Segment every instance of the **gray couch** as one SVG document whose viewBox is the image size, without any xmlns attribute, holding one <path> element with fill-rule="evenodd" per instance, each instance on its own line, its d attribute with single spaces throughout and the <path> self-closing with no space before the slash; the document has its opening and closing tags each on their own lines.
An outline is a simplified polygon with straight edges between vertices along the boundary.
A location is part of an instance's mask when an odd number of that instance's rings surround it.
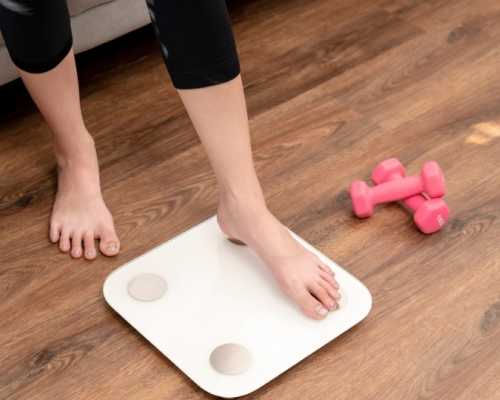
<svg viewBox="0 0 500 400">
<path fill-rule="evenodd" d="M 84 51 L 148 24 L 150 20 L 144 0 L 67 0 L 70 11 L 74 43 L 74 48 L 76 53 Z M 14 79 L 18 76 L 9 56 L 2 37 L 0 36 L 0 86 Z M 40 1 L 51 1 L 49 0 L 37 0 Z"/>
</svg>

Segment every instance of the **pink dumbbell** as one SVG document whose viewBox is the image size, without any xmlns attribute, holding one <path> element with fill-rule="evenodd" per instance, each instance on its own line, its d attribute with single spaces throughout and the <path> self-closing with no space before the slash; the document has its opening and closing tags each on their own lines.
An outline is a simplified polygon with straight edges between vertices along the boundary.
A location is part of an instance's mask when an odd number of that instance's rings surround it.
<svg viewBox="0 0 500 400">
<path fill-rule="evenodd" d="M 444 177 L 440 167 L 435 161 L 429 161 L 424 164 L 420 176 L 411 176 L 389 181 L 378 185 L 374 187 L 369 187 L 364 181 L 356 181 L 351 184 L 350 193 L 353 205 L 353 210 L 356 215 L 361 218 L 369 217 L 373 214 L 374 206 L 378 204 L 383 203 L 401 200 L 423 192 L 425 192 L 432 198 L 444 196 L 445 190 L 445 186 Z"/>
<path fill-rule="evenodd" d="M 417 226 L 423 233 L 430 234 L 439 231 L 445 224 L 449 217 L 449 209 L 444 200 L 440 198 L 428 199 L 422 193 L 403 199 L 403 203 L 409 208 L 414 211 L 414 221 Z M 373 170 L 371 178 L 375 184 L 380 184 L 392 180 L 402 179 L 405 175 L 405 169 L 398 159 L 392 158 L 382 162 Z"/>
</svg>

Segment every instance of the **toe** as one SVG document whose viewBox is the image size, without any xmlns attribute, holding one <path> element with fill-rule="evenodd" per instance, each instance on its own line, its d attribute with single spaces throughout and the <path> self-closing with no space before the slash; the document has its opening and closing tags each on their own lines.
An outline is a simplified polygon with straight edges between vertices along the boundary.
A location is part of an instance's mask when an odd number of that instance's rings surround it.
<svg viewBox="0 0 500 400">
<path fill-rule="evenodd" d="M 328 313 L 328 309 L 324 307 L 321 303 L 304 288 L 304 289 L 299 292 L 296 297 L 296 301 L 304 313 L 306 315 L 311 318 L 316 319 L 321 319 L 325 318 Z"/>
<path fill-rule="evenodd" d="M 70 238 L 70 234 L 69 230 L 63 228 L 60 236 L 59 245 L 60 250 L 65 253 L 69 251 L 71 247 Z"/>
<path fill-rule="evenodd" d="M 321 270 L 319 274 L 321 278 L 334 288 L 337 290 L 339 289 L 339 285 L 335 278 L 329 273 L 322 270 Z"/>
<path fill-rule="evenodd" d="M 339 301 L 341 297 L 339 290 L 331 285 L 330 283 L 325 280 L 320 278 L 318 281 L 318 285 L 320 285 L 328 294 L 334 303 L 334 305 L 337 306 Z"/>
<path fill-rule="evenodd" d="M 96 250 L 94 236 L 93 232 L 86 232 L 83 237 L 84 247 L 84 255 L 86 259 L 91 260 L 95 258 L 96 256 Z"/>
<path fill-rule="evenodd" d="M 325 272 L 332 276 L 335 276 L 335 274 L 332 269 L 328 266 L 322 261 L 318 258 L 318 262 L 317 263 L 320 269 Z"/>
<path fill-rule="evenodd" d="M 71 256 L 75 258 L 78 258 L 82 256 L 82 236 L 81 232 L 77 231 L 72 234 L 71 241 Z"/>
<path fill-rule="evenodd" d="M 102 253 L 107 256 L 112 256 L 117 255 L 120 249 L 120 243 L 118 238 L 114 230 L 109 229 L 104 231 L 100 236 L 100 241 L 99 248 Z"/>
<path fill-rule="evenodd" d="M 334 299 L 324 287 L 319 283 L 315 283 L 310 285 L 309 289 L 311 293 L 315 298 L 321 302 L 323 306 L 329 310 L 333 310 L 336 306 L 336 303 Z"/>
<path fill-rule="evenodd" d="M 50 239 L 52 243 L 56 243 L 59 241 L 61 232 L 61 228 L 60 224 L 52 222 L 51 221 L 50 228 L 50 234 L 49 232 Z"/>
</svg>

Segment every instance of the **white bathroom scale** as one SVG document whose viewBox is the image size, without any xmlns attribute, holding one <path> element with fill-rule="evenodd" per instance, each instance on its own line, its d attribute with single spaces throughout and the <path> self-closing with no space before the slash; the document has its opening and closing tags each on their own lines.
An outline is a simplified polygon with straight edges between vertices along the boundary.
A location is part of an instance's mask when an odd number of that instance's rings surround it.
<svg viewBox="0 0 500 400">
<path fill-rule="evenodd" d="M 341 289 L 342 298 L 338 309 L 330 312 L 324 320 L 313 320 L 303 315 L 297 306 L 282 293 L 269 270 L 250 248 L 230 242 L 219 228 L 214 216 L 113 271 L 106 279 L 103 290 L 106 301 L 112 308 L 202 389 L 211 394 L 226 398 L 234 398 L 253 392 L 364 319 L 371 309 L 372 299 L 366 287 L 357 279 L 291 231 L 292 236 L 306 248 L 319 256 L 334 272 Z"/>
</svg>

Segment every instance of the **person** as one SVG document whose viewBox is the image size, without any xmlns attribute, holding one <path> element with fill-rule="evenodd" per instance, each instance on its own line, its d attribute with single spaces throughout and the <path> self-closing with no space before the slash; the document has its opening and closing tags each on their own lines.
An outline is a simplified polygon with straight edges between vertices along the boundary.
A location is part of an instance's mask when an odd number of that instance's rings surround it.
<svg viewBox="0 0 500 400">
<path fill-rule="evenodd" d="M 249 245 L 270 269 L 284 292 L 311 318 L 322 319 L 331 311 L 337 308 L 340 296 L 338 283 L 329 267 L 295 240 L 288 231 L 268 209 L 253 163 L 248 117 L 237 50 L 225 0 L 147 0 L 147 5 L 168 72 L 206 151 L 215 175 L 219 191 L 217 221 L 223 233 L 229 238 Z M 74 57 L 69 13 L 65 0 L 38 1 L 34 0 L 0 0 L 0 26 L 10 55 L 26 87 L 52 131 L 55 156 L 58 167 L 58 188 L 51 216 L 49 234 L 51 242 L 58 243 L 61 251 L 70 253 L 72 257 L 94 259 L 97 255 L 95 240 L 99 240 L 99 249 L 104 255 L 113 256 L 119 252 L 120 244 L 113 221 L 100 189 L 98 162 L 94 142 L 84 123 L 80 106 L 79 89 Z"/>
</svg>

